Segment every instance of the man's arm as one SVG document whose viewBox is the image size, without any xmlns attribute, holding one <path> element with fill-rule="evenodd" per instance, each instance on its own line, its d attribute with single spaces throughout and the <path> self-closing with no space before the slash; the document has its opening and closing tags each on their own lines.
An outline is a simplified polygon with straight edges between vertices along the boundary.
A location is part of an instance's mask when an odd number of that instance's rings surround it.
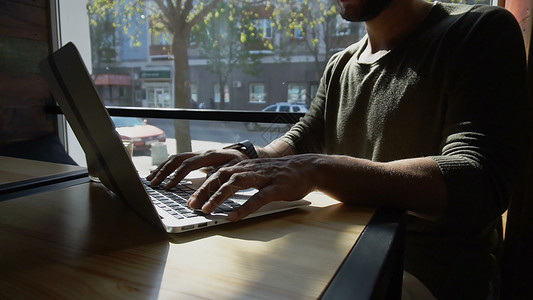
<svg viewBox="0 0 533 300">
<path fill-rule="evenodd" d="M 248 158 L 245 154 L 233 149 L 215 149 L 205 151 L 184 153 L 176 155 L 172 155 L 147 177 L 154 185 L 159 185 L 164 179 L 173 173 L 173 178 L 165 186 L 169 188 L 177 184 L 192 171 L 204 168 L 213 169 L 226 165 L 231 165 Z M 263 148 L 255 146 L 257 154 L 261 158 L 274 158 L 296 154 L 295 150 L 287 143 L 280 140 L 276 140 Z"/>
<path fill-rule="evenodd" d="M 263 148 L 255 147 L 258 154 L 259 158 L 277 158 L 285 156 L 292 155 L 296 154 L 296 152 L 287 142 L 280 140 L 282 139 L 277 139 L 272 142 Z"/>
<path fill-rule="evenodd" d="M 446 188 L 441 170 L 432 158 L 417 158 L 394 161 L 387 163 L 378 163 L 346 156 L 323 156 L 324 159 L 319 159 L 316 167 L 319 174 L 312 178 L 319 178 L 315 189 L 323 192 L 345 203 L 368 204 L 376 205 L 376 204 L 406 208 L 427 218 L 434 218 L 444 215 L 447 202 Z M 258 148 L 260 158 L 271 158 L 287 156 L 296 154 L 295 150 L 286 142 L 282 140 L 276 140 L 263 148 Z M 350 189 L 354 185 L 359 186 L 354 190 Z"/>
<path fill-rule="evenodd" d="M 342 202 L 361 205 L 380 205 L 401 207 L 428 218 L 437 218 L 444 215 L 447 205 L 447 194 L 443 178 L 437 163 L 430 158 L 416 158 L 383 163 L 341 155 L 301 154 L 275 158 L 244 160 L 237 164 L 222 168 L 212 175 L 190 199 L 189 204 L 192 208 L 201 209 L 207 213 L 211 212 L 236 191 L 253 187 L 258 189 L 257 193 L 241 207 L 229 215 L 229 219 L 233 221 L 241 219 L 268 203 L 273 201 L 284 200 L 290 201 L 302 198 L 312 191 L 321 191 Z"/>
<path fill-rule="evenodd" d="M 320 163 L 324 182 L 317 189 L 345 203 L 392 206 L 406 209 L 416 213 L 425 218 L 438 218 L 444 215 L 447 205 L 447 194 L 445 182 L 440 169 L 433 159 L 424 157 L 399 160 L 385 163 L 374 162 L 367 160 L 344 156 L 328 156 L 326 160 Z"/>
</svg>

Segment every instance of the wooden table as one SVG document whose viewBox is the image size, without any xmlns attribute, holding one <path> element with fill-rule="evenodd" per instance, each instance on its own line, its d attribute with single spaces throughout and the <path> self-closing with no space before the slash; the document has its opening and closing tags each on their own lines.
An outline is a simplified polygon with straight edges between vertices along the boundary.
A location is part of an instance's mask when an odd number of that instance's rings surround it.
<svg viewBox="0 0 533 300">
<path fill-rule="evenodd" d="M 78 166 L 53 163 L 40 161 L 1 156 L 0 157 L 0 185 L 33 179 L 58 175 L 75 171 L 81 171 L 86 169 Z"/>
<path fill-rule="evenodd" d="M 375 219 L 376 209 L 347 206 L 319 193 L 310 194 L 307 198 L 313 205 L 292 211 L 181 234 L 168 234 L 158 231 L 140 218 L 123 202 L 114 196 L 101 184 L 85 182 L 56 189 L 34 193 L 18 198 L 0 202 L 0 299 L 275 299 L 316 299 L 325 294 L 338 300 L 338 295 L 344 295 L 352 299 L 365 299 L 369 297 L 365 290 L 375 290 L 388 256 L 393 249 L 389 239 L 396 237 L 396 229 L 386 235 L 371 235 L 380 241 L 374 245 L 362 242 Z M 359 255 L 356 250 L 362 247 L 370 250 L 370 258 Z M 342 286 L 360 293 L 361 297 L 345 294 Z M 352 274 L 361 279 L 353 283 Z M 380 251 L 389 253 L 382 257 Z M 373 271 L 368 272 L 368 262 Z"/>
<path fill-rule="evenodd" d="M 25 191 L 55 184 L 88 177 L 86 168 L 72 165 L 60 164 L 33 160 L 16 158 L 3 156 L 0 156 L 0 201 L 27 194 Z"/>
</svg>

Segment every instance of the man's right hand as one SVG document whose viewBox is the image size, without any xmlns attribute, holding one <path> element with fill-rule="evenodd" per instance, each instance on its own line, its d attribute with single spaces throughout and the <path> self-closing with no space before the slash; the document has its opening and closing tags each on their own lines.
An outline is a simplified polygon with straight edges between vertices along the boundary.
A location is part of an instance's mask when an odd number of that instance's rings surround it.
<svg viewBox="0 0 533 300">
<path fill-rule="evenodd" d="M 150 181 L 152 185 L 158 185 L 164 180 L 172 174 L 174 175 L 165 186 L 165 188 L 170 188 L 176 185 L 192 171 L 204 168 L 215 170 L 223 166 L 229 166 L 248 158 L 245 154 L 233 149 L 220 149 L 218 150 L 211 150 L 200 152 L 188 152 L 170 156 L 167 160 L 158 166 L 158 167 L 145 178 Z"/>
</svg>

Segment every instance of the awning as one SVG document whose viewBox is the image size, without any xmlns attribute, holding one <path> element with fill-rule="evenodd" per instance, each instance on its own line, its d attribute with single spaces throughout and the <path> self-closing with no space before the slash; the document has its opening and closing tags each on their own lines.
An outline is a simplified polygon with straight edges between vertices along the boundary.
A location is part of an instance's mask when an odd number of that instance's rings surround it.
<svg viewBox="0 0 533 300">
<path fill-rule="evenodd" d="M 130 75 L 118 74 L 93 74 L 93 79 L 96 85 L 113 85 L 126 86 L 130 86 L 131 84 L 131 77 Z"/>
</svg>

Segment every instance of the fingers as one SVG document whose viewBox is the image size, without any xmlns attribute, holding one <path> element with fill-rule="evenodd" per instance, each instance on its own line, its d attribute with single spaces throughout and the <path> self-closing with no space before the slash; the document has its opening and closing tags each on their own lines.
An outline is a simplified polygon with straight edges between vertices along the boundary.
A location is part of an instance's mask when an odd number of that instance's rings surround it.
<svg viewBox="0 0 533 300">
<path fill-rule="evenodd" d="M 226 200 L 240 190 L 251 188 L 252 187 L 259 188 L 263 185 L 257 180 L 258 176 L 254 172 L 246 171 L 243 167 L 237 166 L 221 168 L 206 180 L 202 186 L 190 197 L 188 204 L 191 208 L 200 209 L 206 213 L 210 213 Z"/>
<path fill-rule="evenodd" d="M 151 185 L 158 185 L 173 173 L 173 176 L 165 186 L 166 188 L 170 188 L 176 185 L 192 171 L 204 168 L 217 168 L 221 165 L 228 164 L 233 164 L 239 161 L 241 153 L 236 150 L 226 150 L 220 151 L 211 150 L 201 153 L 184 153 L 177 155 L 173 155 L 160 165 L 149 175 L 146 178 L 151 181 Z"/>
<path fill-rule="evenodd" d="M 184 160 L 176 167 L 172 166 L 175 169 L 173 177 L 171 178 L 165 186 L 165 188 L 170 188 L 176 185 L 192 171 L 206 167 L 210 167 L 217 162 L 214 162 L 210 157 L 212 153 L 208 152 L 200 155 L 193 156 Z"/>
<path fill-rule="evenodd" d="M 154 171 L 155 175 L 149 175 L 153 184 L 158 184 L 174 171 L 174 178 L 165 186 L 168 188 L 175 185 L 193 170 L 209 167 L 214 167 L 214 171 L 189 199 L 187 204 L 194 209 L 200 209 L 205 213 L 211 213 L 220 205 L 238 191 L 250 188 L 255 188 L 259 191 L 240 207 L 229 214 L 227 218 L 231 221 L 239 220 L 254 212 L 267 203 L 278 200 L 294 200 L 299 199 L 310 191 L 311 187 L 310 180 L 302 180 L 302 163 L 298 160 L 291 162 L 295 158 L 275 159 L 265 159 L 241 160 L 238 150 L 211 151 L 200 153 L 174 156 L 168 160 Z"/>
<path fill-rule="evenodd" d="M 174 155 L 170 156 L 166 161 L 161 164 L 148 176 L 147 175 L 147 180 L 150 180 L 152 185 L 158 185 L 173 172 L 186 160 L 198 154 L 191 153 L 184 153 L 186 154 Z"/>
<path fill-rule="evenodd" d="M 259 191 L 240 207 L 229 214 L 227 218 L 231 221 L 236 221 L 241 219 L 256 211 L 266 204 L 273 201 L 280 200 L 280 194 L 277 189 L 278 185 L 270 185 L 271 182 L 269 178 L 260 175 L 256 172 L 248 170 L 242 165 L 234 167 L 222 168 L 219 170 L 203 184 L 189 200 L 188 203 L 191 208 L 200 209 L 205 213 L 211 213 L 226 200 L 240 190 L 251 188 L 255 188 Z"/>
<path fill-rule="evenodd" d="M 278 200 L 274 198 L 276 194 L 273 186 L 266 186 L 255 194 L 246 202 L 242 206 L 235 210 L 231 211 L 228 216 L 228 220 L 233 222 L 240 220 L 253 213 L 263 206 L 273 201 Z"/>
</svg>

